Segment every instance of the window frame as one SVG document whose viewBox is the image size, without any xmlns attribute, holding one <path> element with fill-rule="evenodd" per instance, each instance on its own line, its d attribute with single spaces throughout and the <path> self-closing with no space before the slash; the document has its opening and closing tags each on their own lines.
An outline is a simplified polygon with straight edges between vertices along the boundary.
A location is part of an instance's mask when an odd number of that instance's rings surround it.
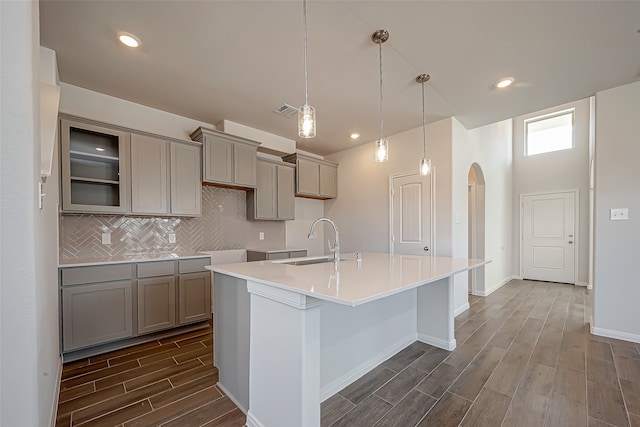
<svg viewBox="0 0 640 427">
<path fill-rule="evenodd" d="M 527 157 L 556 152 L 569 150 L 575 148 L 575 107 L 565 109 L 530 118 L 524 120 L 524 156 Z M 571 146 L 566 148 L 562 148 L 548 151 L 531 154 L 529 154 L 529 123 L 535 123 L 561 116 L 568 115 L 566 114 L 571 114 Z"/>
</svg>

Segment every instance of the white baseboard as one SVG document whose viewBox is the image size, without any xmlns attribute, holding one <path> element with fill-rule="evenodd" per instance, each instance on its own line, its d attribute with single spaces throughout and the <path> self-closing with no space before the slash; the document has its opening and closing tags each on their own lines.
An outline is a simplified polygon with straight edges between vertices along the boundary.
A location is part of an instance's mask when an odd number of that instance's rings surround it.
<svg viewBox="0 0 640 427">
<path fill-rule="evenodd" d="M 576 286 L 587 287 L 589 286 L 588 282 L 580 281 L 579 281 L 575 283 Z"/>
<path fill-rule="evenodd" d="M 255 417 L 251 412 L 248 412 L 247 415 L 246 423 L 246 427 L 264 427 L 264 425 L 260 422 Z"/>
<path fill-rule="evenodd" d="M 56 374 L 54 395 L 53 404 L 51 411 L 51 416 L 49 425 L 52 427 L 56 427 L 57 412 L 59 400 L 60 389 L 61 379 L 63 366 L 61 354 L 58 359 L 57 373 Z"/>
<path fill-rule="evenodd" d="M 430 336 L 422 334 L 418 334 L 418 340 L 427 344 L 450 351 L 454 351 L 457 345 L 455 338 L 450 341 L 446 341 Z"/>
<path fill-rule="evenodd" d="M 478 291 L 474 294 L 476 295 L 485 297 L 496 291 L 507 283 L 515 278 L 514 276 L 510 276 L 505 279 L 487 290 L 483 291 Z"/>
<path fill-rule="evenodd" d="M 372 370 L 386 360 L 411 344 L 416 341 L 416 335 L 410 335 L 388 347 L 363 363 L 355 367 L 345 374 L 325 386 L 321 387 L 320 394 L 320 398 L 321 402 L 332 396 L 350 384 L 354 382 Z M 251 427 L 247 421 L 247 426 Z"/>
<path fill-rule="evenodd" d="M 593 327 L 593 323 L 591 323 L 591 334 L 595 335 L 627 341 L 638 343 L 640 343 L 640 335 L 617 331 L 600 328 Z"/>
<path fill-rule="evenodd" d="M 455 317 L 464 312 L 470 308 L 470 304 L 468 302 L 463 305 L 457 308 L 454 312 L 454 317 Z"/>
<path fill-rule="evenodd" d="M 244 407 L 232 394 L 228 392 L 228 390 L 218 381 L 216 385 L 235 405 L 246 415 L 248 414 L 248 408 L 244 408 Z"/>
</svg>

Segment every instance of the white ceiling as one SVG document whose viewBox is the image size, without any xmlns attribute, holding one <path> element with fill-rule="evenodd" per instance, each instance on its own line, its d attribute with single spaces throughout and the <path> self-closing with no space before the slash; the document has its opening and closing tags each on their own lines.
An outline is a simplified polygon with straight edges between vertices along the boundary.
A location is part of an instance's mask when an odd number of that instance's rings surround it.
<svg viewBox="0 0 640 427">
<path fill-rule="evenodd" d="M 271 111 L 283 101 L 298 107 L 304 102 L 302 1 L 66 1 L 44 0 L 40 2 L 41 44 L 56 51 L 61 81 L 206 122 L 213 123 L 226 119 L 298 141 L 298 148 L 323 155 L 343 150 L 357 144 L 348 137 L 353 130 L 361 133 L 360 144 L 379 138 L 378 46 L 370 40 L 374 30 L 387 29 L 391 37 L 383 46 L 384 82 L 384 134 L 390 135 L 422 125 L 420 86 L 414 78 L 423 72 L 432 75 L 426 86 L 427 123 L 453 115 L 468 129 L 593 95 L 597 91 L 640 80 L 640 1 L 336 1 L 308 0 L 309 103 L 317 108 L 317 136 L 313 140 L 298 139 L 296 119 L 280 117 Z M 123 30 L 137 35 L 143 43 L 136 51 L 117 44 L 115 33 Z M 492 85 L 502 76 L 515 76 L 516 84 L 508 90 L 497 90 Z"/>
</svg>

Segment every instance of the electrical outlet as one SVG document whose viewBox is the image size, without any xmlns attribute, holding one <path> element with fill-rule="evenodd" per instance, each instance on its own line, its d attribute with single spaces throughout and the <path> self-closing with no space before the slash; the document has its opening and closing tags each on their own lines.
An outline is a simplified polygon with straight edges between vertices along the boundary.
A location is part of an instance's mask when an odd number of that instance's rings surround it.
<svg viewBox="0 0 640 427">
<path fill-rule="evenodd" d="M 107 233 L 102 233 L 102 244 L 105 245 L 110 245 L 111 243 L 111 233 Z"/>
<path fill-rule="evenodd" d="M 264 232 L 259 232 L 259 240 L 264 240 Z"/>
<path fill-rule="evenodd" d="M 176 243 L 176 235 L 173 233 L 172 233 L 168 235 L 168 239 L 169 243 Z"/>
<path fill-rule="evenodd" d="M 610 210 L 610 220 L 614 221 L 623 220 L 627 220 L 629 219 L 629 215 L 628 208 L 613 208 L 611 209 Z"/>
</svg>

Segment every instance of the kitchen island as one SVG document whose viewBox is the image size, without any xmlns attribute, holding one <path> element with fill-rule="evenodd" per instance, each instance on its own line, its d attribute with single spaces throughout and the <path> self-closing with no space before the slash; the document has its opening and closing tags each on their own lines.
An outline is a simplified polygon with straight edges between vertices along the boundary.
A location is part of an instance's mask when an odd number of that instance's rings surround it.
<svg viewBox="0 0 640 427">
<path fill-rule="evenodd" d="M 314 263 L 314 259 L 266 261 L 208 267 L 214 271 L 215 301 L 214 362 L 220 371 L 220 386 L 247 414 L 247 426 L 252 427 L 320 426 L 320 403 L 362 376 L 382 362 L 417 340 L 451 351 L 457 346 L 454 335 L 453 275 L 485 265 L 487 260 L 376 253 L 363 253 L 358 261 L 355 254 L 345 254 L 339 263 L 329 262 Z"/>
</svg>

